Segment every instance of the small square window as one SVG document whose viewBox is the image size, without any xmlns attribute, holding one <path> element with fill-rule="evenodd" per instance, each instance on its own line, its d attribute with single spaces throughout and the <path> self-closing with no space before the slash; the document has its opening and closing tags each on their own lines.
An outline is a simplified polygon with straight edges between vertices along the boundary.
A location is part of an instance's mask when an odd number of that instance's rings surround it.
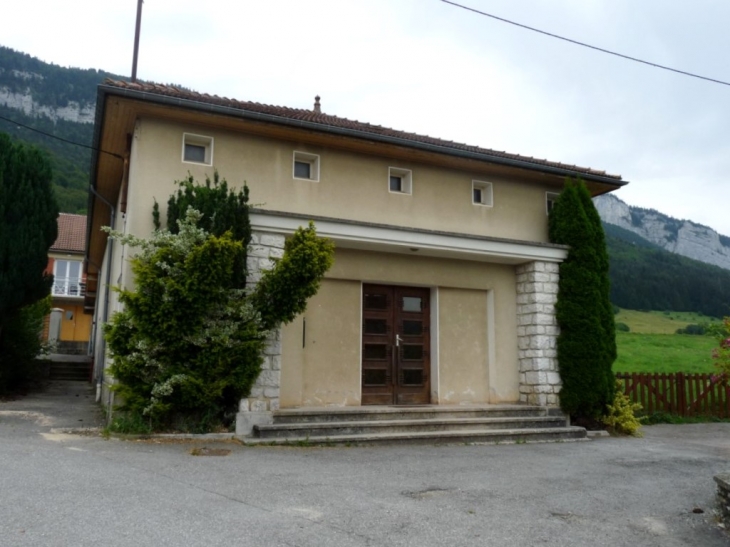
<svg viewBox="0 0 730 547">
<path fill-rule="evenodd" d="M 205 153 L 206 151 L 204 146 L 200 145 L 185 143 L 185 149 L 184 160 L 190 162 L 205 163 Z"/>
<path fill-rule="evenodd" d="M 199 135 L 184 133 L 183 138 L 182 162 L 195 163 L 207 165 L 212 165 L 213 147 L 213 138 Z"/>
<path fill-rule="evenodd" d="M 559 193 L 555 193 L 547 192 L 546 195 L 546 214 L 548 214 L 549 215 L 559 197 Z"/>
<path fill-rule="evenodd" d="M 488 182 L 473 180 L 472 183 L 472 202 L 473 204 L 491 207 L 493 206 L 493 188 L 492 183 Z"/>
<path fill-rule="evenodd" d="M 319 156 L 314 154 L 305 153 L 305 152 L 294 151 L 293 160 L 293 178 L 298 179 L 309 180 L 315 182 L 319 182 Z"/>
<path fill-rule="evenodd" d="M 390 167 L 389 170 L 388 188 L 390 193 L 412 194 L 412 171 L 398 168 Z"/>
</svg>

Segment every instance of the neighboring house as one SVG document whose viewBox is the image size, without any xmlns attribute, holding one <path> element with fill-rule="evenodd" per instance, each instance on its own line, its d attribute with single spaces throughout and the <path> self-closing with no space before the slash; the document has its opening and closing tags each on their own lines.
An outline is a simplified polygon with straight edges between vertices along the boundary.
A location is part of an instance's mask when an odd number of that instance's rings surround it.
<svg viewBox="0 0 730 547">
<path fill-rule="evenodd" d="M 47 272 L 54 274 L 54 282 L 51 289 L 52 306 L 60 317 L 60 328 L 58 340 L 82 353 L 86 353 L 86 349 L 90 338 L 92 315 L 84 313 L 85 277 L 83 265 L 86 246 L 87 216 L 61 213 L 58 218 L 58 237 L 49 250 Z M 47 340 L 49 335 L 47 326 L 44 336 Z"/>
<path fill-rule="evenodd" d="M 560 386 L 555 346 L 558 329 L 554 316 L 559 264 L 568 255 L 565 247 L 549 243 L 547 212 L 568 176 L 581 176 L 595 196 L 624 186 L 621 177 L 592 169 L 495 151 L 353 121 L 323 113 L 318 96 L 312 111 L 231 100 L 160 85 L 107 81 L 98 89 L 93 165 L 87 259 L 87 310 L 94 308 L 98 325 L 119 307 L 116 293 L 108 291 L 109 284 L 132 284 L 128 250 L 109 240 L 100 227 L 111 224 L 118 230 L 144 237 L 153 231 L 152 211 L 154 200 L 163 205 L 189 172 L 201 181 L 215 169 L 234 187 L 247 182 L 253 203 L 262 204 L 250 214 L 254 235 L 249 254 L 249 280 L 257 281 L 260 269 L 281 255 L 285 237 L 312 218 L 320 234 L 336 242 L 335 262 L 304 314 L 281 330 L 268 346 L 264 369 L 248 400 L 242 401 L 241 412 L 269 413 L 279 408 L 372 405 L 523 403 L 557 405 Z M 96 381 L 103 380 L 104 347 L 100 329 L 95 333 Z"/>
</svg>

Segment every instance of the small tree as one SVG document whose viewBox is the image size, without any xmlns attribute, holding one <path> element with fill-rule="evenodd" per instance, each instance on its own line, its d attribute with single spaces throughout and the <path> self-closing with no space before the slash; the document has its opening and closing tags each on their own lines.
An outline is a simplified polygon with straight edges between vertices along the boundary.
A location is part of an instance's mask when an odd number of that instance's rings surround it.
<svg viewBox="0 0 730 547">
<path fill-rule="evenodd" d="M 269 330 L 301 313 L 332 261 L 333 244 L 317 237 L 313 225 L 298 230 L 287 244 L 283 258 L 263 278 L 267 280 L 250 293 L 237 286 L 238 273 L 236 268 L 245 249 L 242 242 L 234 240 L 228 231 L 218 238 L 197 226 L 203 215 L 190 208 L 185 219 L 178 221 L 178 234 L 159 229 L 149 240 L 109 232 L 122 243 L 138 247 L 141 251 L 131 260 L 137 290 L 118 289 L 125 310 L 114 315 L 105 332 L 113 360 L 110 372 L 121 382 L 115 387 L 126 401 L 121 408 L 137 420 L 144 419 L 154 428 L 176 428 L 206 430 L 219 423 L 230 424 L 240 399 L 248 394 L 261 369 L 261 353 Z M 302 283 L 289 298 L 276 292 L 291 289 L 290 280 Z M 282 308 L 275 309 L 267 303 L 279 303 Z"/>
<path fill-rule="evenodd" d="M 567 180 L 565 187 L 551 212 L 549 219 L 550 238 L 552 242 L 570 246 L 567 259 L 561 264 L 558 300 L 556 306 L 556 314 L 561 331 L 557 344 L 559 367 L 563 385 L 560 395 L 561 406 L 565 412 L 578 419 L 596 420 L 604 414 L 608 405 L 613 402 L 615 384 L 611 366 L 616 356 L 614 317 L 609 297 L 608 263 L 603 228 L 584 182 Z"/>
</svg>

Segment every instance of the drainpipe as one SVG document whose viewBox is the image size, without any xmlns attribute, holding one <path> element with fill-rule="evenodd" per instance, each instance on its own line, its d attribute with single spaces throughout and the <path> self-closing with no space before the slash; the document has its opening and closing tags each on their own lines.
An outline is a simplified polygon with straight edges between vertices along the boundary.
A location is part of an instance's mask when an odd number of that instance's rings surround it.
<svg viewBox="0 0 730 547">
<path fill-rule="evenodd" d="M 103 321 L 102 325 L 107 323 L 109 318 L 110 294 L 110 288 L 112 264 L 113 242 L 113 238 L 108 242 L 107 257 L 107 267 L 104 294 L 104 308 Z M 104 377 L 104 357 L 106 353 L 106 344 L 102 335 L 101 344 L 102 359 L 100 360 L 102 364 L 98 378 L 96 388 L 96 403 L 100 402 L 101 398 L 101 393 Z M 89 188 L 90 192 L 110 208 L 110 225 L 113 229 L 115 225 L 116 213 L 115 207 L 107 200 L 103 197 L 90 185 Z M 97 362 L 94 366 L 98 366 Z"/>
</svg>

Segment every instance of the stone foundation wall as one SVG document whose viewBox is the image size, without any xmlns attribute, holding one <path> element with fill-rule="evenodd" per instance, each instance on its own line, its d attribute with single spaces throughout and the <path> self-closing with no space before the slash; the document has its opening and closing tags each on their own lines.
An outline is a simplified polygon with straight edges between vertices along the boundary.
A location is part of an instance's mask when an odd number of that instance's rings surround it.
<svg viewBox="0 0 730 547">
<path fill-rule="evenodd" d="M 254 425 L 272 422 L 271 412 L 279 409 L 281 366 L 281 333 L 278 329 L 270 334 L 265 348 L 261 374 L 254 384 L 249 397 L 240 401 L 239 412 L 237 418 L 236 433 L 240 435 L 250 435 Z M 285 239 L 283 235 L 260 232 L 254 232 L 248 249 L 247 268 L 247 284 L 251 286 L 258 282 L 261 278 L 263 271 L 271 268 L 274 264 L 274 260 L 283 257 Z"/>
<path fill-rule="evenodd" d="M 715 476 L 714 479 L 718 486 L 717 500 L 719 511 L 719 515 L 726 529 L 730 529 L 730 472 L 728 473 L 720 474 Z"/>
<path fill-rule="evenodd" d="M 517 292 L 517 321 L 518 327 L 520 402 L 529 404 L 559 406 L 559 394 L 562 383 L 558 372 L 557 351 L 556 346 L 559 329 L 555 315 L 555 306 L 558 294 L 559 267 L 557 263 L 538 261 L 518 266 L 516 270 Z"/>
</svg>

